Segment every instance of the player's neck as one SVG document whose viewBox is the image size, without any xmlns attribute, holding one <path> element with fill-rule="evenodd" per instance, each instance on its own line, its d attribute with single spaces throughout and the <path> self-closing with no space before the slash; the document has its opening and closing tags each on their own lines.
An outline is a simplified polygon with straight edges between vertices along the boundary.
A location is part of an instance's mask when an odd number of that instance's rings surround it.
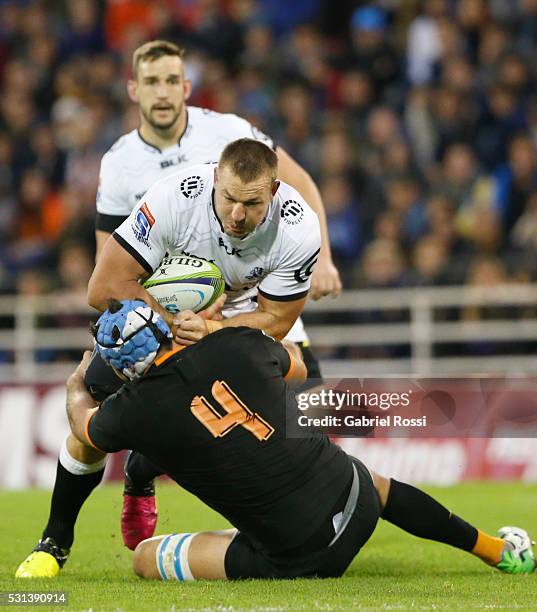
<svg viewBox="0 0 537 612">
<path fill-rule="evenodd" d="M 156 128 L 143 119 L 142 120 L 139 130 L 139 134 L 145 142 L 161 150 L 174 145 L 177 144 L 186 128 L 187 118 L 186 110 L 178 117 L 176 124 L 170 128 L 166 129 L 160 129 Z"/>
</svg>

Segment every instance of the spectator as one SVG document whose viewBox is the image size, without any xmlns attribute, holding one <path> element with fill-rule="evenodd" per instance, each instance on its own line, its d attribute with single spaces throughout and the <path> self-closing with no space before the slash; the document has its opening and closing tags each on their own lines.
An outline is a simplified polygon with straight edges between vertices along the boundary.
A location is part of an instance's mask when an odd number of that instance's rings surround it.
<svg viewBox="0 0 537 612">
<path fill-rule="evenodd" d="M 409 26 L 407 38 L 407 73 L 409 81 L 414 85 L 422 85 L 429 82 L 433 79 L 435 66 L 440 59 L 443 51 L 441 41 L 438 19 L 446 13 L 446 5 L 445 0 L 434 0 L 421 3 L 421 13 L 416 16 Z"/>
<path fill-rule="evenodd" d="M 328 228 L 333 258 L 342 276 L 343 282 L 348 281 L 352 267 L 358 256 L 361 248 L 361 228 L 358 203 L 354 197 L 351 184 L 343 175 L 329 175 L 324 178 L 320 186 L 326 211 Z"/>
<path fill-rule="evenodd" d="M 373 108 L 374 102 L 374 88 L 370 77 L 365 70 L 351 70 L 344 73 L 338 83 L 333 103 L 344 112 L 349 121 L 349 125 L 352 135 L 355 139 L 360 139 L 364 137 L 366 130 L 366 120 Z"/>
<path fill-rule="evenodd" d="M 530 195 L 537 187 L 537 151 L 531 139 L 523 133 L 512 138 L 509 146 L 508 163 L 498 169 L 495 174 L 497 203 L 501 214 L 506 232 L 510 232 L 526 205 L 526 201 Z"/>
<path fill-rule="evenodd" d="M 525 128 L 526 122 L 525 111 L 513 91 L 500 84 L 491 86 L 487 93 L 483 115 L 481 119 L 476 142 L 476 149 L 485 167 L 489 170 L 493 170 L 505 160 L 507 152 L 508 143 L 513 134 Z"/>
<path fill-rule="evenodd" d="M 361 163 L 371 174 L 380 175 L 383 171 L 382 160 L 386 150 L 393 141 L 400 140 L 401 134 L 401 124 L 395 112 L 387 107 L 375 107 L 367 117 L 366 132 L 366 136 L 360 146 L 360 157 Z"/>
<path fill-rule="evenodd" d="M 405 260 L 402 250 L 396 242 L 378 239 L 373 241 L 366 246 L 362 255 L 358 285 L 364 287 L 396 287 L 403 284 L 405 267 Z"/>
<path fill-rule="evenodd" d="M 429 286 L 447 284 L 447 270 L 449 262 L 449 252 L 446 243 L 440 238 L 431 233 L 420 238 L 416 243 L 412 252 L 412 259 L 413 269 L 406 279 L 406 284 L 413 286 Z"/>
<path fill-rule="evenodd" d="M 401 68 L 397 52 L 389 41 L 388 32 L 388 19 L 383 10 L 373 5 L 367 5 L 356 9 L 351 18 L 351 36 L 352 44 L 350 52 L 345 60 L 345 64 L 348 68 L 352 67 L 368 71 L 372 79 L 377 98 L 381 101 L 389 102 L 398 99 L 398 86 Z"/>
<path fill-rule="evenodd" d="M 451 201 L 453 208 L 458 209 L 471 199 L 475 187 L 479 177 L 476 155 L 470 146 L 464 143 L 454 143 L 447 148 L 443 157 L 439 174 L 432 183 L 432 187 L 435 192 L 443 193 Z"/>
<path fill-rule="evenodd" d="M 393 211 L 400 217 L 402 225 L 402 240 L 405 245 L 413 244 L 426 230 L 426 218 L 425 209 L 421 197 L 421 192 L 419 184 L 416 178 L 411 175 L 403 175 L 393 179 L 387 188 L 386 193 L 387 203 L 388 209 Z"/>
</svg>

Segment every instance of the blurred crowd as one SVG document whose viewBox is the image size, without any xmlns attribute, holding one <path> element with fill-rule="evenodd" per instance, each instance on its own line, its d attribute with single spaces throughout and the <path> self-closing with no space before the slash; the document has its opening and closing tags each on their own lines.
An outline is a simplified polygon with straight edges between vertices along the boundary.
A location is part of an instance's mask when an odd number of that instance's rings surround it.
<svg viewBox="0 0 537 612">
<path fill-rule="evenodd" d="M 157 37 L 174 41 L 187 48 L 186 71 L 193 84 L 191 104 L 239 114 L 269 134 L 313 175 L 324 198 L 334 257 L 346 287 L 393 287 L 467 283 L 492 286 L 504 282 L 537 280 L 537 0 L 387 0 L 368 3 L 349 0 L 100 0 L 0 0 L 0 291 L 37 295 L 54 291 L 85 292 L 94 257 L 93 230 L 100 157 L 121 134 L 137 127 L 137 109 L 127 98 L 125 84 L 130 75 L 131 52 L 144 41 Z"/>
</svg>

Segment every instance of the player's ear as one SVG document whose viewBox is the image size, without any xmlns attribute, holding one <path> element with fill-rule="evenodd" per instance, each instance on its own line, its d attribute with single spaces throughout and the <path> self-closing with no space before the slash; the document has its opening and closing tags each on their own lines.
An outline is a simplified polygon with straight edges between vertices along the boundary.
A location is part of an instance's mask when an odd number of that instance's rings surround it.
<svg viewBox="0 0 537 612">
<path fill-rule="evenodd" d="M 216 184 L 218 181 L 218 167 L 217 165 L 214 169 L 214 183 Z"/>
<path fill-rule="evenodd" d="M 271 190 L 272 196 L 276 196 L 275 195 L 280 185 L 280 181 L 278 180 L 274 180 L 272 186 Z"/>
<path fill-rule="evenodd" d="M 131 79 L 130 78 L 127 82 L 127 91 L 129 98 L 132 102 L 137 103 L 139 102 L 139 100 L 137 92 L 137 84 L 135 80 Z"/>
<path fill-rule="evenodd" d="M 187 100 L 190 98 L 192 91 L 192 84 L 190 80 L 185 78 L 183 88 L 184 86 L 184 99 Z"/>
</svg>

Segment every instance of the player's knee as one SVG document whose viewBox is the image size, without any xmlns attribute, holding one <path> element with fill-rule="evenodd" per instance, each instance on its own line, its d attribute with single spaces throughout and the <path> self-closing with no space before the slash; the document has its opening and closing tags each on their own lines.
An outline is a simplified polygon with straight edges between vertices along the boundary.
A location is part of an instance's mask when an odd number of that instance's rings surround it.
<svg viewBox="0 0 537 612">
<path fill-rule="evenodd" d="M 96 463 L 102 460 L 106 457 L 106 454 L 81 442 L 70 432 L 66 440 L 66 447 L 68 452 L 71 457 L 82 464 L 89 465 Z"/>
<path fill-rule="evenodd" d="M 145 579 L 154 578 L 156 573 L 155 562 L 155 549 L 150 540 L 144 540 L 137 545 L 133 556 L 133 571 L 140 577 Z"/>
</svg>

